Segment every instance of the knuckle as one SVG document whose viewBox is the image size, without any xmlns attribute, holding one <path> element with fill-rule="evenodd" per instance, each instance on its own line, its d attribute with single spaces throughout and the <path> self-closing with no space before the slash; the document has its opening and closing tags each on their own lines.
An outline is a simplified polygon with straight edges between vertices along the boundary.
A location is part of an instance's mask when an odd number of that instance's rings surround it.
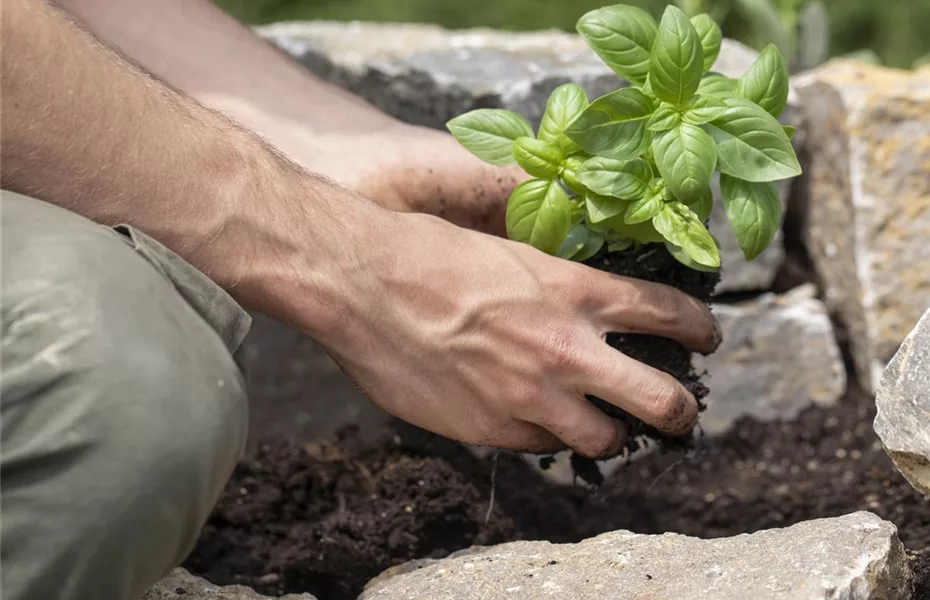
<svg viewBox="0 0 930 600">
<path fill-rule="evenodd" d="M 575 446 L 575 451 L 587 458 L 596 459 L 604 457 L 610 454 L 614 447 L 616 442 L 616 431 L 612 428 L 603 427 L 591 434 L 586 436 L 577 442 Z"/>
<path fill-rule="evenodd" d="M 542 364 L 549 369 L 560 371 L 570 371 L 577 370 L 581 367 L 584 355 L 582 345 L 577 334 L 562 325 L 547 332 L 542 343 Z"/>
<path fill-rule="evenodd" d="M 546 273 L 546 287 L 558 293 L 573 305 L 582 305 L 597 295 L 597 278 L 590 273 L 591 269 L 581 264 L 566 262 L 557 269 L 552 269 Z"/>
<path fill-rule="evenodd" d="M 646 388 L 644 395 L 646 402 L 645 410 L 652 423 L 661 427 L 680 422 L 685 413 L 685 402 L 678 384 L 668 376 L 662 376 L 654 379 Z"/>
<path fill-rule="evenodd" d="M 544 390 L 542 385 L 534 381 L 524 381 L 512 387 L 508 394 L 509 403 L 511 407 L 513 414 L 518 415 L 532 414 L 539 405 L 543 397 Z"/>
</svg>

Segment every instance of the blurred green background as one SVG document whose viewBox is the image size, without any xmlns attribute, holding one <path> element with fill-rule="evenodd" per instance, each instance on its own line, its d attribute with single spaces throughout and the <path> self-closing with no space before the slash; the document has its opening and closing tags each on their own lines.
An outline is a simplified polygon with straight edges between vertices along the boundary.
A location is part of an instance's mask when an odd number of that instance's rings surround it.
<svg viewBox="0 0 930 600">
<path fill-rule="evenodd" d="M 788 56 L 794 56 L 794 69 L 809 68 L 830 57 L 853 53 L 861 59 L 907 69 L 930 58 L 930 0 L 673 0 L 688 13 L 708 12 L 720 23 L 726 35 L 760 49 L 770 42 L 776 43 Z M 588 10 L 614 3 L 610 0 L 216 0 L 218 4 L 240 19 L 250 23 L 313 19 L 420 22 L 437 24 L 450 28 L 485 26 L 509 30 L 531 30 L 555 27 L 572 31 L 579 16 Z M 669 0 L 625 0 L 659 16 Z"/>
</svg>

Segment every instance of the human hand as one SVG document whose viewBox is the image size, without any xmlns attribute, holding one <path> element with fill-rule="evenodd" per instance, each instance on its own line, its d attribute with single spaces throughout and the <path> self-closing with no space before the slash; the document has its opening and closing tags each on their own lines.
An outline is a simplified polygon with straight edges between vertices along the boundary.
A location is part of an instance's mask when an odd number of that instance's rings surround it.
<svg viewBox="0 0 930 600">
<path fill-rule="evenodd" d="M 173 0 L 146 3 L 106 0 L 61 0 L 57 3 L 121 52 L 174 87 L 256 133 L 291 160 L 308 171 L 323 176 L 391 210 L 430 213 L 467 227 L 503 236 L 505 203 L 512 189 L 527 176 L 518 168 L 502 169 L 486 165 L 459 145 L 447 132 L 403 123 L 348 91 L 323 81 L 207 1 Z"/>
<path fill-rule="evenodd" d="M 401 147 L 391 154 L 393 161 L 384 161 L 384 166 L 371 181 L 374 189 L 362 192 L 369 197 L 382 199 L 406 210 L 434 215 L 460 226 L 499 236 L 505 237 L 505 214 L 508 198 L 515 187 L 530 177 L 518 166 L 496 167 L 483 162 L 461 146 L 448 132 L 405 125 L 401 135 L 385 132 L 385 135 L 402 141 Z"/>
<path fill-rule="evenodd" d="M 370 399 L 390 413 L 413 424 L 462 442 L 530 452 L 553 452 L 568 446 L 587 457 L 604 458 L 620 452 L 627 434 L 620 422 L 610 418 L 585 399 L 586 394 L 596 395 L 670 434 L 684 434 L 694 426 L 699 411 L 695 399 L 672 377 L 621 354 L 605 343 L 607 332 L 633 332 L 672 337 L 695 351 L 711 352 L 719 343 L 720 333 L 706 305 L 668 286 L 619 277 L 545 254 L 523 244 L 463 229 L 431 216 L 389 213 L 375 234 L 367 235 L 366 253 L 353 268 L 343 268 L 336 288 L 338 299 L 326 304 L 333 308 L 314 333 L 345 372 Z"/>
<path fill-rule="evenodd" d="M 364 129 L 343 127 L 335 131 L 304 136 L 292 129 L 276 138 L 299 163 L 386 208 L 401 212 L 414 212 L 435 215 L 459 226 L 505 237 L 505 213 L 507 201 L 513 189 L 529 176 L 518 167 L 495 167 L 482 161 L 466 150 L 447 132 L 407 124 L 391 120 Z"/>
</svg>

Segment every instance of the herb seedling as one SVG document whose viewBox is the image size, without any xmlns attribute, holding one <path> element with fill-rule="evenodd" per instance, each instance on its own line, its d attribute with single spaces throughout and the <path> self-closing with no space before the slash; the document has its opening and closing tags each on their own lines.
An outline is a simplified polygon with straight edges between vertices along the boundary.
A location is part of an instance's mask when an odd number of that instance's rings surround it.
<svg viewBox="0 0 930 600">
<path fill-rule="evenodd" d="M 517 163 L 533 178 L 516 187 L 507 204 L 506 223 L 508 237 L 562 258 L 585 262 L 603 249 L 618 251 L 649 244 L 663 244 L 678 261 L 695 270 L 712 271 L 720 267 L 718 244 L 705 227 L 714 202 L 710 186 L 714 172 L 719 172 L 723 206 L 747 261 L 756 258 L 770 245 L 781 222 L 781 205 L 774 182 L 802 174 L 791 141 L 795 129 L 782 126 L 777 119 L 786 105 L 790 78 L 783 55 L 770 44 L 738 81 L 711 70 L 720 51 L 722 32 L 706 13 L 689 18 L 677 7 L 668 5 L 659 24 L 645 10 L 619 4 L 590 11 L 577 22 L 577 30 L 603 62 L 630 85 L 589 102 L 585 90 L 576 84 L 561 85 L 551 93 L 537 133 L 522 115 L 502 109 L 477 109 L 450 120 L 446 126 L 462 145 L 485 162 L 501 166 Z"/>
</svg>

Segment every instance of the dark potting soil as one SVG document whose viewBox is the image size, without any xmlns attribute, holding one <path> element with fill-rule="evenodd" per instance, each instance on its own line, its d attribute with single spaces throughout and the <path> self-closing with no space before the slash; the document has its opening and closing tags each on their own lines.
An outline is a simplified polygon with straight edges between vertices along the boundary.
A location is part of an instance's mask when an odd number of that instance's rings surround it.
<svg viewBox="0 0 930 600">
<path fill-rule="evenodd" d="M 244 461 L 235 473 L 186 566 L 218 584 L 244 583 L 265 593 L 310 592 L 325 600 L 355 599 L 365 582 L 386 568 L 414 558 L 437 557 L 468 546 L 522 539 L 572 542 L 610 530 L 623 529 L 652 534 L 672 531 L 711 539 L 867 509 L 896 524 L 902 541 L 915 555 L 915 569 L 923 578 L 913 598 L 930 600 L 930 559 L 921 553 L 930 550 L 930 504 L 895 471 L 873 431 L 874 403 L 867 395 L 853 391 L 836 408 L 808 408 L 793 422 L 762 424 L 745 418 L 723 437 L 700 440 L 692 454 L 654 453 L 619 470 L 593 493 L 581 487 L 554 487 L 515 454 L 498 455 L 493 506 L 487 521 L 494 459 L 479 459 L 462 446 L 401 423 L 392 423 L 378 442 L 364 446 L 351 430 L 329 443 L 305 447 L 284 443 L 265 445 L 254 459 Z"/>
<path fill-rule="evenodd" d="M 700 272 L 684 266 L 668 253 L 664 246 L 654 244 L 643 250 L 630 250 L 623 252 L 608 252 L 606 248 L 586 262 L 588 266 L 618 275 L 669 285 L 708 304 L 720 279 L 720 272 Z M 696 398 L 702 411 L 707 407 L 703 401 L 709 390 L 701 381 L 703 374 L 695 371 L 692 361 L 693 353 L 674 340 L 650 335 L 616 333 L 607 335 L 607 343 L 631 358 L 672 375 Z M 657 443 L 662 450 L 685 450 L 692 447 L 695 441 L 695 433 L 677 437 L 668 436 L 629 413 L 601 399 L 589 396 L 590 400 L 606 413 L 627 423 L 629 428 L 629 436 L 625 453 L 632 454 L 648 443 Z M 575 454 L 571 459 L 575 474 L 589 483 L 599 485 L 603 482 L 595 462 Z"/>
<path fill-rule="evenodd" d="M 915 578 L 914 591 L 912 600 L 930 600 L 930 552 L 926 551 L 918 554 L 909 553 L 909 557 L 912 560 L 911 565 Z"/>
</svg>

